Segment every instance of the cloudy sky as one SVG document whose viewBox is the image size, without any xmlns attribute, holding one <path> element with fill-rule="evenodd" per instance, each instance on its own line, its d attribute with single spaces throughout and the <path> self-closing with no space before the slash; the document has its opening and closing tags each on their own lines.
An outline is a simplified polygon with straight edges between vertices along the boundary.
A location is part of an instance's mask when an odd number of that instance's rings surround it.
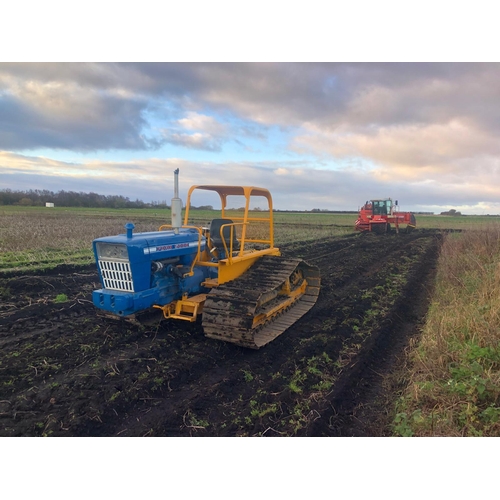
<svg viewBox="0 0 500 500">
<path fill-rule="evenodd" d="M 192 184 L 244 184 L 265 187 L 272 191 L 275 209 L 356 210 L 368 198 L 391 197 L 398 200 L 402 209 L 439 213 L 452 207 L 468 214 L 500 214 L 500 64 L 475 62 L 341 63 L 250 63 L 30 63 L 0 62 L 0 189 L 26 190 L 31 189 L 68 190 L 122 195 L 147 202 L 170 200 L 173 194 L 173 171 L 179 167 L 181 198 Z"/>
</svg>

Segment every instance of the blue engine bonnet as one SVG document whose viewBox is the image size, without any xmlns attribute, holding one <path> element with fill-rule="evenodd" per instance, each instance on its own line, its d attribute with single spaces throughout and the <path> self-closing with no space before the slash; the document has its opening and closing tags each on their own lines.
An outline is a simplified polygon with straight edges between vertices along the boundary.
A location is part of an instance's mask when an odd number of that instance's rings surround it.
<svg viewBox="0 0 500 500">
<path fill-rule="evenodd" d="M 93 243 L 94 254 L 97 262 L 99 258 L 97 246 L 102 243 L 126 245 L 134 286 L 134 292 L 151 288 L 151 262 L 179 258 L 179 265 L 190 266 L 198 251 L 199 232 L 194 229 L 180 229 L 178 235 L 172 230 L 137 233 L 131 235 L 123 234 L 95 239 Z M 202 235 L 200 245 L 200 251 L 204 251 L 206 244 L 206 239 Z"/>
<path fill-rule="evenodd" d="M 188 271 L 197 254 L 199 244 L 201 252 L 205 250 L 207 240 L 195 229 L 180 228 L 177 234 L 172 230 L 137 233 L 132 233 L 133 224 L 127 224 L 127 234 L 94 239 L 93 248 L 103 289 L 93 291 L 93 301 L 96 306 L 119 315 L 129 315 L 148 308 L 155 304 L 164 305 L 181 298 L 184 293 L 190 295 L 203 292 L 201 283 L 213 272 L 213 268 L 194 268 L 194 276 L 184 278 L 181 273 L 174 273 L 171 262 L 175 261 L 174 267 L 181 266 Z M 120 257 L 124 261 L 127 255 L 133 287 L 131 291 L 106 288 L 99 260 L 99 244 L 103 250 L 103 244 L 118 245 L 121 253 L 113 266 L 120 266 Z M 113 257 L 101 256 L 101 261 L 113 262 Z M 153 266 L 154 261 L 164 264 L 164 266 Z"/>
</svg>

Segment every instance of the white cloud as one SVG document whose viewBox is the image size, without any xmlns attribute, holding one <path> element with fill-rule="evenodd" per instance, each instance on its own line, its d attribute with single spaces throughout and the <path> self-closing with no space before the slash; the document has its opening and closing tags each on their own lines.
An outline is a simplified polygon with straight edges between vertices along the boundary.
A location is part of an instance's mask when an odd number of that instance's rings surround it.
<svg viewBox="0 0 500 500">
<path fill-rule="evenodd" d="M 284 176 L 289 174 L 289 170 L 288 170 L 284 168 L 280 167 L 275 169 L 274 172 L 275 175 Z"/>
<path fill-rule="evenodd" d="M 166 128 L 160 129 L 165 142 L 171 144 L 178 146 L 182 146 L 186 148 L 210 151 L 221 151 L 223 143 L 227 140 L 226 136 L 228 127 L 218 121 L 213 117 L 194 112 L 188 112 L 184 118 L 179 119 L 175 122 L 178 128 Z"/>
<path fill-rule="evenodd" d="M 165 142 L 178 146 L 181 146 L 186 148 L 210 151 L 221 151 L 221 146 L 220 141 L 208 134 L 198 132 L 191 134 L 171 132 L 164 130 L 164 134 Z"/>
<path fill-rule="evenodd" d="M 216 120 L 214 117 L 194 112 L 188 112 L 186 117 L 180 119 L 176 122 L 184 129 L 196 131 L 202 131 L 208 134 L 215 135 L 221 135 L 225 133 L 227 129 L 225 125 Z"/>
</svg>

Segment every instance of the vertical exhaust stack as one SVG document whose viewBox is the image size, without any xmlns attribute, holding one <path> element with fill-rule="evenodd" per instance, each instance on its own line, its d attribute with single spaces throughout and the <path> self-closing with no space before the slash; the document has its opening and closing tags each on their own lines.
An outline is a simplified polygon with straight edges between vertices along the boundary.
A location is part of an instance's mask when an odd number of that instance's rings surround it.
<svg viewBox="0 0 500 500">
<path fill-rule="evenodd" d="M 172 225 L 175 234 L 179 234 L 179 230 L 182 226 L 182 201 L 179 197 L 179 190 L 178 181 L 179 169 L 174 170 L 174 197 L 171 201 L 171 211 Z"/>
</svg>

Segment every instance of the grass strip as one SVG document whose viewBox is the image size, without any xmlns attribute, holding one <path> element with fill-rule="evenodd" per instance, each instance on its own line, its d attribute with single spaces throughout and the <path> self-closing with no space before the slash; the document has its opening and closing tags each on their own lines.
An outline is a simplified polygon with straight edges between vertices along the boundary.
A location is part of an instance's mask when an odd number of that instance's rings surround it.
<svg viewBox="0 0 500 500">
<path fill-rule="evenodd" d="M 410 354 L 411 366 L 409 384 L 405 393 L 397 403 L 393 434 L 400 436 L 500 436 L 500 230 L 493 226 L 483 230 L 447 235 L 439 259 L 434 295 L 427 317 L 420 343 Z"/>
</svg>

